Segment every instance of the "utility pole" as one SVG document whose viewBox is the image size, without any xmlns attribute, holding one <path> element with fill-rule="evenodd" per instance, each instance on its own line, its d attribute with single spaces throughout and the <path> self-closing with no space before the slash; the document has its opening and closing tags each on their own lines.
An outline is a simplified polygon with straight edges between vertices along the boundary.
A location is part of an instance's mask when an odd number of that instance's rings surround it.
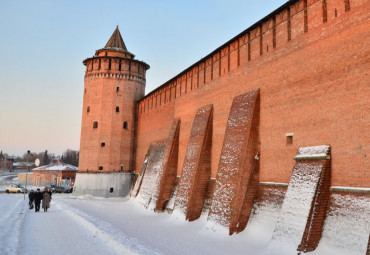
<svg viewBox="0 0 370 255">
<path fill-rule="evenodd" d="M 27 153 L 27 158 L 26 173 L 26 179 L 25 186 L 24 199 L 25 201 L 25 197 L 27 188 L 27 184 L 28 170 L 28 157 L 30 153 L 30 150 L 28 150 Z"/>
</svg>

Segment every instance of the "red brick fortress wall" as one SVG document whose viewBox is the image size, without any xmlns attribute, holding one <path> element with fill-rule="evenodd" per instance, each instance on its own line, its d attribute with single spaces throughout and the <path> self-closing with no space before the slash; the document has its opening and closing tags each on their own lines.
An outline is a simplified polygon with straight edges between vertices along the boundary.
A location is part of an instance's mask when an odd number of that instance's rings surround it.
<svg viewBox="0 0 370 255">
<path fill-rule="evenodd" d="M 290 1 L 273 13 L 243 32 L 148 95 L 140 101 L 138 108 L 138 138 L 135 170 L 139 172 L 149 146 L 153 142 L 167 139 L 174 119 L 178 118 L 181 122 L 179 136 L 178 175 L 181 175 L 192 126 L 197 109 L 209 104 L 213 104 L 213 117 L 211 177 L 216 178 L 230 108 L 234 97 L 256 89 L 260 89 L 260 182 L 288 182 L 295 163 L 293 159 L 299 147 L 326 144 L 331 144 L 332 166 L 331 186 L 368 187 L 370 177 L 368 172 L 370 145 L 368 133 L 369 119 L 369 98 L 370 90 L 368 72 L 369 68 L 370 2 L 366 0 L 308 0 Z"/>
</svg>

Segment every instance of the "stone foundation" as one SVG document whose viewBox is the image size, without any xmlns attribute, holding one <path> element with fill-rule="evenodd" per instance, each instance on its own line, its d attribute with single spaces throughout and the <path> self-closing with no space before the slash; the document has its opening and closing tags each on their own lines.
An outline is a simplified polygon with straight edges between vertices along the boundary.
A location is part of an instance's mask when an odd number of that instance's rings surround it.
<svg viewBox="0 0 370 255">
<path fill-rule="evenodd" d="M 135 174 L 124 172 L 118 173 L 77 173 L 76 178 L 73 195 L 76 196 L 86 195 L 90 195 L 98 197 L 125 197 L 130 194 L 131 185 Z"/>
</svg>

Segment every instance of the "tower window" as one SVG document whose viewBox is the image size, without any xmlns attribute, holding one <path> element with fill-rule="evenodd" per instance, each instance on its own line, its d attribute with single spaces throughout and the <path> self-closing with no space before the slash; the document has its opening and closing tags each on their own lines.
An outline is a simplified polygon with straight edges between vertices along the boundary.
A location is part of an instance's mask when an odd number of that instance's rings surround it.
<svg viewBox="0 0 370 255">
<path fill-rule="evenodd" d="M 119 87 L 116 87 L 116 92 L 120 91 L 119 90 Z"/>
<path fill-rule="evenodd" d="M 99 166 L 99 170 L 103 170 L 103 166 Z"/>
<path fill-rule="evenodd" d="M 111 70 L 111 59 L 109 59 L 109 63 L 108 70 Z"/>
<path fill-rule="evenodd" d="M 293 144 L 293 133 L 286 133 L 286 146 L 294 145 Z"/>
<path fill-rule="evenodd" d="M 99 70 L 101 69 L 101 59 L 99 59 L 98 71 Z"/>
<path fill-rule="evenodd" d="M 86 94 L 86 87 L 84 90 L 84 94 Z"/>
<path fill-rule="evenodd" d="M 123 125 L 123 129 L 128 129 L 128 122 L 126 121 L 124 121 Z"/>
<path fill-rule="evenodd" d="M 87 106 L 87 113 L 91 112 L 90 111 L 90 106 Z"/>
<path fill-rule="evenodd" d="M 93 124 L 93 128 L 95 128 L 93 129 L 98 128 L 98 121 L 94 121 Z"/>
<path fill-rule="evenodd" d="M 119 106 L 116 106 L 116 111 L 118 114 L 119 110 Z"/>
<path fill-rule="evenodd" d="M 105 142 L 101 142 L 101 147 L 105 147 Z"/>
<path fill-rule="evenodd" d="M 121 71 L 121 59 L 119 62 L 119 71 Z"/>
<path fill-rule="evenodd" d="M 122 164 L 120 167 L 121 172 L 122 171 L 124 170 L 124 166 Z"/>
</svg>

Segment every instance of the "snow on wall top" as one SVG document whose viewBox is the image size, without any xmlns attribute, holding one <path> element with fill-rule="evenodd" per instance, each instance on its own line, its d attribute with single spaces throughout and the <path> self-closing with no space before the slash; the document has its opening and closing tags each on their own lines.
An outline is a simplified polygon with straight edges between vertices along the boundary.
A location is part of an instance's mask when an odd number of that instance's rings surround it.
<svg viewBox="0 0 370 255">
<path fill-rule="evenodd" d="M 328 154 L 330 146 L 326 145 L 322 145 L 320 146 L 302 147 L 298 149 L 298 152 L 296 156 L 295 157 L 296 160 L 302 159 L 319 158 L 324 158 L 329 155 Z"/>
<path fill-rule="evenodd" d="M 61 162 L 57 162 L 59 163 L 54 163 L 47 165 L 39 167 L 32 169 L 33 170 L 37 170 L 54 171 L 78 171 L 78 167 L 68 164 Z"/>
</svg>

